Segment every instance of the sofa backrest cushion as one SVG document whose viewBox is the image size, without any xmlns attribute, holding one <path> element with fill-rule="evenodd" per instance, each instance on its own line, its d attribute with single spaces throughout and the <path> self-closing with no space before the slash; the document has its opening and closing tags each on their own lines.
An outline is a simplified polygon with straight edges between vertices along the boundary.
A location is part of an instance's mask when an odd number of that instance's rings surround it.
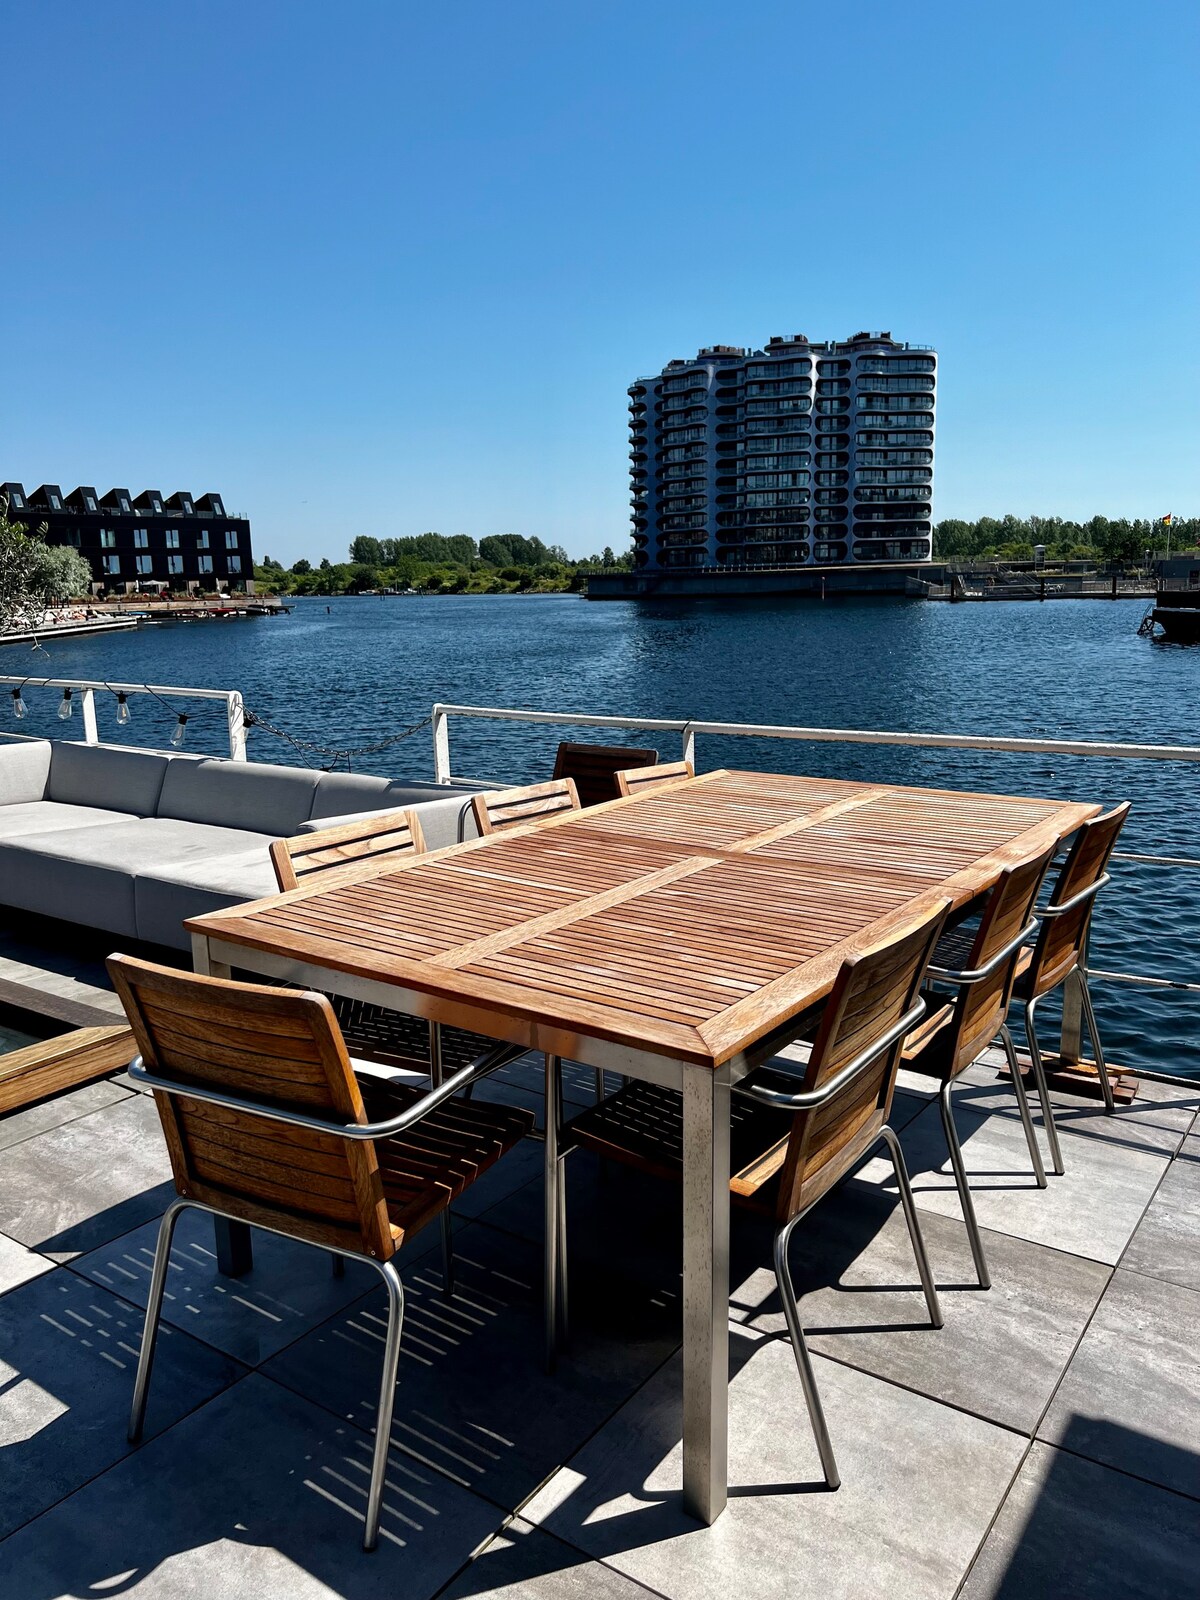
<svg viewBox="0 0 1200 1600">
<path fill-rule="evenodd" d="M 326 773 L 319 777 L 310 814 L 311 819 L 317 820 L 337 816 L 343 816 L 376 809 L 387 804 L 389 782 L 386 778 L 364 774 Z"/>
<path fill-rule="evenodd" d="M 19 737 L 5 738 L 0 743 L 0 806 L 40 801 L 46 798 L 46 789 L 51 763 L 51 743 L 47 740 L 29 740 Z"/>
<path fill-rule="evenodd" d="M 92 745 L 63 741 L 53 741 L 46 798 L 59 803 L 83 805 L 121 811 L 140 816 L 155 815 L 170 757 L 158 753 L 106 745 Z"/>
<path fill-rule="evenodd" d="M 225 759 L 176 757 L 170 760 L 156 814 L 160 817 L 211 824 L 282 836 L 294 835 L 309 815 L 319 774 L 314 771 Z"/>
</svg>

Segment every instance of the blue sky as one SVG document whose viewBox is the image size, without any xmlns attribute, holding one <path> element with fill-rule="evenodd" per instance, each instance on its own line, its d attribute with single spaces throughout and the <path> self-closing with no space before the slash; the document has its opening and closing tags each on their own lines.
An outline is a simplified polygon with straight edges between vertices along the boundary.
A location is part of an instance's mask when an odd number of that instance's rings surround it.
<svg viewBox="0 0 1200 1600">
<path fill-rule="evenodd" d="M 0 116 L 6 237 L 0 268 L 5 375 L 0 402 L 0 478 L 217 491 L 252 518 L 258 554 L 339 557 L 352 534 L 525 532 L 579 553 L 628 543 L 625 385 L 708 342 L 758 344 L 774 332 L 838 338 L 869 326 L 941 351 L 935 515 L 1200 513 L 1200 218 L 1195 90 L 1200 59 L 1200 10 L 1192 3 L 807 3 L 527 0 L 193 3 L 0 0 L 7 71 Z"/>
</svg>

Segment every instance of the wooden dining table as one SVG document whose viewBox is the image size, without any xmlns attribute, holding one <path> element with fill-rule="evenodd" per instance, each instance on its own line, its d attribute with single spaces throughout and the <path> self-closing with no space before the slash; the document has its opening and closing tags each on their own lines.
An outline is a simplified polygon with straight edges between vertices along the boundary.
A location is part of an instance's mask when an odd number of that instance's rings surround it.
<svg viewBox="0 0 1200 1600">
<path fill-rule="evenodd" d="M 381 1005 L 679 1091 L 683 1109 L 683 1497 L 691 1513 L 711 1524 L 727 1503 L 727 1448 L 730 1090 L 740 1079 L 795 1038 L 802 1015 L 827 994 L 843 958 L 937 898 L 964 912 L 1015 862 L 1062 840 L 1101 809 L 1096 804 L 724 770 L 653 785 L 646 792 L 386 865 L 350 863 L 315 889 L 299 889 L 189 920 L 195 970 L 223 976 L 235 968 Z"/>
</svg>

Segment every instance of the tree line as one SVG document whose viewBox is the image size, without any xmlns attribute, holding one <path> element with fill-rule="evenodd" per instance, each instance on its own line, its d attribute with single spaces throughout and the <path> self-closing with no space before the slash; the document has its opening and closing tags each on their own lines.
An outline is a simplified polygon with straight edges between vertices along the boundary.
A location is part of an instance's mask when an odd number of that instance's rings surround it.
<svg viewBox="0 0 1200 1600">
<path fill-rule="evenodd" d="M 513 534 L 490 536 L 477 541 L 469 535 L 445 535 L 429 532 L 399 539 L 361 535 L 350 541 L 348 562 L 298 560 L 289 570 L 267 555 L 255 570 L 256 581 L 281 593 L 310 594 L 358 593 L 386 589 L 457 593 L 560 592 L 582 590 L 589 572 L 629 569 L 633 556 L 616 556 L 610 546 L 584 560 L 573 560 L 561 545 L 546 545 L 541 539 Z"/>
<path fill-rule="evenodd" d="M 960 561 L 996 559 L 1013 561 L 1032 560 L 1035 544 L 1044 546 L 1048 560 L 1091 560 L 1101 563 L 1139 564 L 1147 551 L 1162 552 L 1169 541 L 1173 551 L 1193 550 L 1200 541 L 1200 518 L 1175 518 L 1169 529 L 1156 519 L 1110 519 L 1099 515 L 1081 523 L 1057 517 L 1030 516 L 1021 518 L 1011 514 L 998 518 L 984 516 L 974 521 L 947 519 L 934 525 L 933 554 L 939 560 Z"/>
</svg>

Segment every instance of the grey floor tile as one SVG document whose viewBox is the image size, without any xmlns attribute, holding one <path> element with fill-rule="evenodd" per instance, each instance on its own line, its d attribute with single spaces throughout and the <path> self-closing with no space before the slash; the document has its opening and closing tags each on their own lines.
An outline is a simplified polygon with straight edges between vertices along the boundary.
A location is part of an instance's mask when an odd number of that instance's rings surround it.
<svg viewBox="0 0 1200 1600">
<path fill-rule="evenodd" d="M 263 1600 L 309 1600 L 329 1596 L 422 1600 L 434 1594 L 497 1528 L 499 1513 L 450 1482 L 397 1457 L 390 1465 L 378 1551 L 368 1556 L 361 1551 L 361 1525 L 370 1460 L 370 1439 L 257 1374 L 251 1376 L 0 1545 L 0 1567 L 13 1600 L 55 1600 L 112 1591 L 141 1600 L 230 1600 L 241 1595 Z"/>
<path fill-rule="evenodd" d="M 57 1268 L 0 1298 L 0 1532 L 7 1534 L 127 1454 L 126 1431 L 142 1323 L 141 1312 L 67 1270 Z M 244 1370 L 228 1359 L 169 1327 L 159 1335 L 146 1424 L 147 1436 L 157 1433 L 234 1381 Z"/>
<path fill-rule="evenodd" d="M 597 1271 L 573 1273 L 571 1284 L 572 1344 L 553 1378 L 543 1372 L 541 1248 L 479 1224 L 464 1227 L 456 1241 L 457 1292 L 451 1302 L 441 1292 L 440 1263 L 433 1258 L 405 1270 L 406 1307 L 393 1442 L 500 1505 L 512 1510 L 677 1347 L 676 1308 Z M 364 1428 L 373 1427 L 385 1322 L 381 1290 L 284 1352 L 263 1370 Z"/>
<path fill-rule="evenodd" d="M 1079 1136 L 1129 1148 L 1154 1150 L 1174 1155 L 1196 1112 L 1200 1091 L 1143 1079 L 1137 1099 L 1129 1106 L 1118 1105 L 1111 1115 L 1105 1111 L 1102 1101 L 1051 1089 L 1051 1099 L 1057 1128 Z M 956 1104 L 982 1114 L 994 1112 L 1012 1118 L 1020 1117 L 1010 1079 L 1000 1077 L 994 1066 L 980 1062 L 963 1074 L 955 1090 Z M 1040 1111 L 1034 1090 L 1029 1089 L 1039 1123 Z"/>
<path fill-rule="evenodd" d="M 956 1119 L 976 1213 L 981 1226 L 1112 1265 L 1120 1258 L 1165 1170 L 1167 1157 L 1157 1152 L 1118 1146 L 1065 1133 L 1062 1138 L 1066 1174 L 1050 1177 L 1047 1189 L 1037 1189 L 1020 1121 L 1003 1115 L 982 1117 L 956 1104 Z M 958 1218 L 961 1214 L 938 1108 L 932 1105 L 900 1132 L 919 1208 Z M 895 1188 L 889 1163 L 876 1157 L 862 1171 L 863 1178 Z"/>
<path fill-rule="evenodd" d="M 1200 1519 L 1194 1502 L 1044 1445 L 1035 1444 L 962 1590 L 962 1600 L 1146 1600 L 1194 1593 L 1200 1560 Z"/>
<path fill-rule="evenodd" d="M 1178 1491 L 1200 1498 L 1200 1303 L 1198 1292 L 1118 1269 L 1070 1365 L 1038 1434 L 1044 1441 L 1068 1447 L 1095 1460 Z"/>
<path fill-rule="evenodd" d="M 173 1196 L 168 1158 L 156 1109 L 151 1099 L 131 1095 L 118 1102 L 0 1152 L 0 1231 L 60 1261 L 72 1258 L 126 1232 L 163 1210 Z"/>
<path fill-rule="evenodd" d="M 22 1110 L 8 1113 L 0 1118 L 0 1151 L 31 1137 L 79 1118 L 127 1097 L 128 1090 L 110 1079 L 101 1079 Z"/>
<path fill-rule="evenodd" d="M 863 1600 L 864 1596 L 895 1595 L 910 1600 L 950 1600 L 1002 1498 L 1025 1448 L 1019 1436 L 817 1356 L 814 1363 L 844 1481 L 836 1494 L 825 1490 L 790 1351 L 785 1343 L 733 1330 L 731 1336 L 729 1505 L 711 1529 L 697 1525 L 681 1508 L 680 1362 L 671 1361 L 522 1510 L 527 1519 L 674 1600 L 724 1600 L 744 1594 L 758 1600 Z"/>
<path fill-rule="evenodd" d="M 213 1218 L 204 1212 L 184 1211 L 176 1226 L 163 1309 L 165 1319 L 253 1367 L 367 1292 L 379 1279 L 370 1265 L 347 1262 L 344 1277 L 335 1278 L 328 1252 L 255 1229 L 252 1234 L 254 1266 L 250 1272 L 234 1280 L 217 1272 Z M 145 1305 L 159 1223 L 155 1220 L 71 1262 L 71 1268 L 139 1305 Z"/>
<path fill-rule="evenodd" d="M 931 1327 L 901 1206 L 853 1181 L 823 1202 L 792 1236 L 791 1265 L 810 1348 L 1017 1430 L 1032 1433 L 1110 1276 L 1108 1267 L 1004 1235 L 988 1233 L 985 1238 L 994 1288 L 978 1289 L 964 1226 L 954 1219 L 923 1212 L 922 1226 L 945 1321 L 941 1331 Z M 734 1313 L 758 1330 L 787 1333 L 771 1267 L 764 1265 L 731 1296 Z"/>
<path fill-rule="evenodd" d="M 438 1600 L 470 1600 L 474 1597 L 495 1597 L 499 1600 L 647 1600 L 648 1590 L 526 1523 L 522 1518 L 515 1518 L 484 1549 Z"/>
<path fill-rule="evenodd" d="M 0 1295 L 53 1268 L 53 1262 L 0 1233 Z"/>
<path fill-rule="evenodd" d="M 1121 1267 L 1200 1291 L 1200 1138 L 1193 1135 L 1185 1139 L 1179 1154 L 1172 1163 L 1121 1260 Z"/>
</svg>

